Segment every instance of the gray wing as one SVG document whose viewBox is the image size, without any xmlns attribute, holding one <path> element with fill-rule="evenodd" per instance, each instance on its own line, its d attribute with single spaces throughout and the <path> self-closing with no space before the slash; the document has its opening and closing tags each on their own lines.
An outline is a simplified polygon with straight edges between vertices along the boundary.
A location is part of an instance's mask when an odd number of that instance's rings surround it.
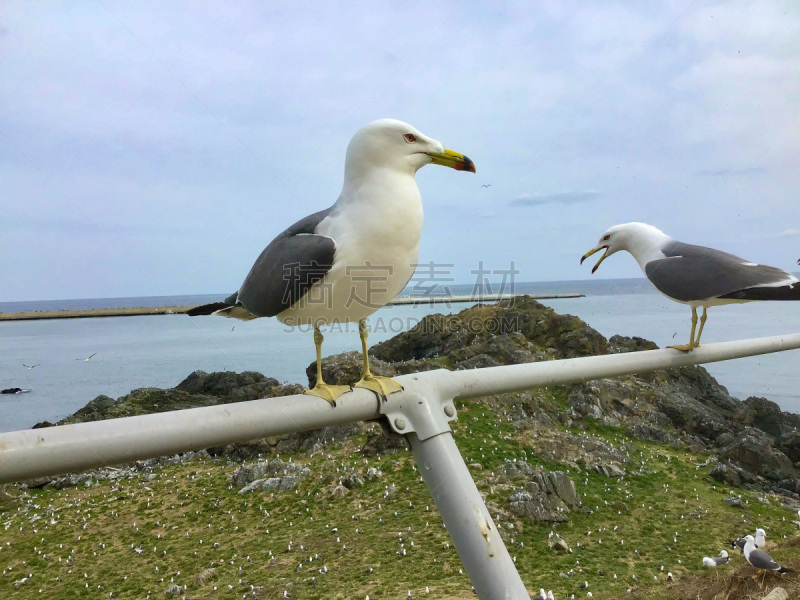
<svg viewBox="0 0 800 600">
<path fill-rule="evenodd" d="M 301 299 L 316 282 L 323 278 L 332 266 L 336 246 L 333 239 L 315 233 L 317 226 L 331 213 L 332 207 L 302 219 L 277 236 L 258 257 L 237 293 L 226 301 L 235 300 L 235 304 L 240 304 L 249 312 L 260 317 L 275 316 Z"/>
<path fill-rule="evenodd" d="M 756 549 L 751 552 L 748 558 L 748 562 L 753 566 L 759 569 L 766 570 L 780 570 L 781 568 L 779 564 L 774 559 L 764 552 Z"/>
<path fill-rule="evenodd" d="M 714 249 L 674 241 L 667 244 L 662 250 L 666 258 L 651 261 L 645 265 L 645 272 L 648 278 L 659 291 L 672 298 L 685 302 L 729 295 L 750 288 L 786 281 L 791 275 L 779 269 L 763 265 L 754 265 L 739 257 Z"/>
<path fill-rule="evenodd" d="M 715 563 L 717 565 L 723 565 L 730 561 L 730 557 L 713 557 L 712 559 Z"/>
</svg>

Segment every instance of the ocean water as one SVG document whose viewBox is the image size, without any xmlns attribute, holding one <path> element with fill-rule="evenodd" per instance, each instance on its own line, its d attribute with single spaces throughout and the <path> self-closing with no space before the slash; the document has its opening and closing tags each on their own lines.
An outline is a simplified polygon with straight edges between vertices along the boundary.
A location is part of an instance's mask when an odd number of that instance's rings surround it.
<svg viewBox="0 0 800 600">
<path fill-rule="evenodd" d="M 286 327 L 273 318 L 243 322 L 215 317 L 190 318 L 183 315 L 157 316 L 0 322 L 0 388 L 16 387 L 32 389 L 28 394 L 0 395 L 0 432 L 26 428 L 42 420 L 54 421 L 72 413 L 101 393 L 115 398 L 141 387 L 173 387 L 193 371 L 255 370 L 282 381 L 307 384 L 305 369 L 315 359 L 311 332 Z M 662 346 L 688 341 L 690 310 L 661 296 L 643 279 L 516 283 L 513 292 L 534 294 L 575 292 L 587 295 L 583 298 L 546 300 L 542 302 L 560 313 L 576 315 L 607 337 L 616 334 L 645 337 Z M 778 403 L 784 410 L 800 412 L 800 350 L 707 365 L 708 370 L 736 397 L 763 396 Z M 752 303 L 711 308 L 703 339 L 705 343 L 800 332 L 800 305 L 790 302 Z M 220 299 L 227 294 L 197 296 L 99 299 L 20 303 L 0 303 L 0 312 L 199 304 Z M 459 312 L 470 304 L 433 305 L 384 307 L 371 318 L 370 345 L 383 340 L 411 327 L 427 314 Z M 352 325 L 325 331 L 324 355 L 360 349 L 357 328 Z M 473 286 L 450 286 L 452 295 L 470 293 Z M 28 370 L 23 364 L 39 366 Z"/>
</svg>

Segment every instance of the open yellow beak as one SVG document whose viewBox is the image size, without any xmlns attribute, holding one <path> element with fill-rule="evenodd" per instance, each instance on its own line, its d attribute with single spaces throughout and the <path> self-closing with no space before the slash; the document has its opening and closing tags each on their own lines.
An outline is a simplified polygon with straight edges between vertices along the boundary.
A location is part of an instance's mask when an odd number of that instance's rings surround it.
<svg viewBox="0 0 800 600">
<path fill-rule="evenodd" d="M 595 248 L 583 255 L 581 259 L 580 264 L 582 264 L 585 259 L 602 250 L 606 250 L 606 252 L 602 255 L 600 259 L 592 269 L 591 273 L 594 274 L 595 272 L 608 255 L 607 253 L 608 249 L 608 246 L 600 246 L 602 247 Z"/>
<path fill-rule="evenodd" d="M 451 150 L 446 150 L 442 153 L 427 152 L 426 154 L 432 158 L 432 164 L 435 164 L 449 167 L 461 171 L 461 170 L 475 173 L 476 169 L 472 160 L 461 154 Z"/>
</svg>

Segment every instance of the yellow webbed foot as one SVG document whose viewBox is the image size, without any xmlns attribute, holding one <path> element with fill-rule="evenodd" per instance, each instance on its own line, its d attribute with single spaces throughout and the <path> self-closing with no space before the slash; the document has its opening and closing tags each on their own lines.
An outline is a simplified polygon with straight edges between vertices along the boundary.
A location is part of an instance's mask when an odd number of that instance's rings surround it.
<svg viewBox="0 0 800 600">
<path fill-rule="evenodd" d="M 671 345 L 666 347 L 678 350 L 682 352 L 689 352 L 693 350 L 696 346 L 692 344 L 685 344 L 681 345 Z"/>
<path fill-rule="evenodd" d="M 371 374 L 363 377 L 356 383 L 354 387 L 366 388 L 374 392 L 385 399 L 388 395 L 404 390 L 403 386 L 391 378 L 382 376 L 375 376 Z"/>
<path fill-rule="evenodd" d="M 351 387 L 346 385 L 331 385 L 323 383 L 317 383 L 313 388 L 307 390 L 303 393 L 319 397 L 327 401 L 334 407 L 336 406 L 336 400 L 342 395 L 353 390 Z"/>
</svg>

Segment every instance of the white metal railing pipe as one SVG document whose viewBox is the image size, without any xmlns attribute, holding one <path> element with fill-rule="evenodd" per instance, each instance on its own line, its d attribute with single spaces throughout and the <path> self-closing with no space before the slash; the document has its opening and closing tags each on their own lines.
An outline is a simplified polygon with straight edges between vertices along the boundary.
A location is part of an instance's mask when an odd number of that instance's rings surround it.
<svg viewBox="0 0 800 600">
<path fill-rule="evenodd" d="M 0 484 L 42 476 L 81 471 L 88 469 L 278 435 L 379 418 L 379 405 L 374 392 L 358 388 L 340 398 L 335 409 L 322 399 L 307 395 L 296 395 L 99 421 L 12 432 L 0 434 Z"/>
<path fill-rule="evenodd" d="M 274 398 L 140 416 L 0 434 L 0 483 L 81 470 L 270 436 L 346 423 L 380 418 L 381 409 L 374 394 L 365 389 L 357 389 L 339 398 L 337 407 L 333 409 L 324 401 L 308 395 Z M 597 356 L 460 371 L 439 370 L 401 376 L 396 379 L 410 391 L 424 383 L 427 396 L 436 396 L 440 399 L 467 398 L 570 383 L 724 360 L 800 348 L 800 334 L 702 345 L 689 354 L 670 349 Z"/>
<path fill-rule="evenodd" d="M 569 384 L 605 378 L 721 361 L 796 349 L 800 349 L 800 333 L 778 336 L 732 341 L 702 345 L 690 352 L 683 352 L 673 349 L 664 349 L 539 362 L 443 373 L 436 382 L 443 395 L 453 399 L 473 398 L 499 393 L 506 393 L 540 387 Z"/>
</svg>

